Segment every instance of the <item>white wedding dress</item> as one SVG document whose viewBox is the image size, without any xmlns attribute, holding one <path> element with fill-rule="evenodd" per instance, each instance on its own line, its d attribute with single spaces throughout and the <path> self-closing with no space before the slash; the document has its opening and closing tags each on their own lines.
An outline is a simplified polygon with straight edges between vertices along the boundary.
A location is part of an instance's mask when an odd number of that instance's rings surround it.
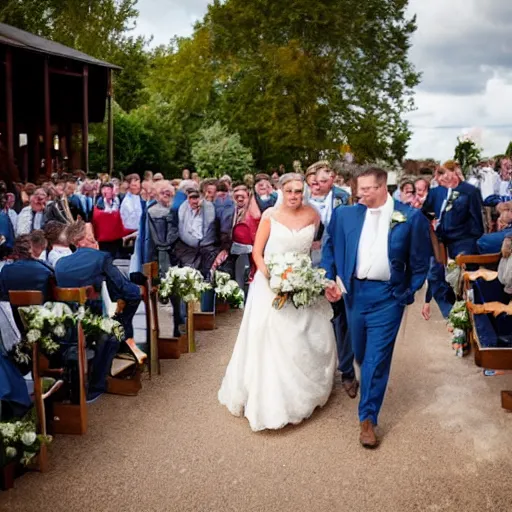
<svg viewBox="0 0 512 512">
<path fill-rule="evenodd" d="M 272 304 L 275 295 L 270 289 L 268 281 L 262 273 L 257 272 L 251 285 L 243 318 L 234 350 L 218 395 L 219 400 L 235 416 L 245 416 L 249 421 L 252 430 L 279 429 L 288 424 L 296 424 L 309 417 L 316 407 L 323 406 L 329 398 L 332 388 L 337 356 L 333 328 L 331 323 L 332 309 L 327 300 L 322 296 L 312 307 L 297 309 L 289 302 L 280 310 L 273 309 Z M 297 252 L 309 254 L 316 228 L 313 224 L 298 230 L 291 230 L 271 217 L 271 231 L 265 250 L 265 258 L 274 253 Z"/>
</svg>

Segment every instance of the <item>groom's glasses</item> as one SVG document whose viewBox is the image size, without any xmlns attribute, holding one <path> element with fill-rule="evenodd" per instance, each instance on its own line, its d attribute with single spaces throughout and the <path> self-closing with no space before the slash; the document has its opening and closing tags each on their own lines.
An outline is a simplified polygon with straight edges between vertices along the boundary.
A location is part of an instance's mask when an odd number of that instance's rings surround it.
<svg viewBox="0 0 512 512">
<path fill-rule="evenodd" d="M 374 186 L 364 187 L 359 187 L 359 192 L 364 194 L 369 192 L 373 190 L 377 190 L 381 188 L 382 185 L 378 185 Z"/>
</svg>

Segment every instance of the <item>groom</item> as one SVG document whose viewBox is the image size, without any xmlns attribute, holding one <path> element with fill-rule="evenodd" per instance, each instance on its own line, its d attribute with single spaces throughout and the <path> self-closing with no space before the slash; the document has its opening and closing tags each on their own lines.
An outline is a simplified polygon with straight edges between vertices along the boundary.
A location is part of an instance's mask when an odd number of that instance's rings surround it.
<svg viewBox="0 0 512 512">
<path fill-rule="evenodd" d="M 387 172 L 373 166 L 361 173 L 357 179 L 358 193 L 362 204 L 335 210 L 328 229 L 329 236 L 323 249 L 322 267 L 326 269 L 328 278 L 336 281 L 326 291 L 326 297 L 332 302 L 337 302 L 344 293 L 350 334 L 355 358 L 361 369 L 361 390 L 359 408 L 359 417 L 361 424 L 360 442 L 366 448 L 376 448 L 379 442 L 374 429 L 383 400 L 389 376 L 392 354 L 405 306 L 413 303 L 415 292 L 422 287 L 427 275 L 432 250 L 428 222 L 421 212 L 392 199 L 387 192 Z"/>
</svg>

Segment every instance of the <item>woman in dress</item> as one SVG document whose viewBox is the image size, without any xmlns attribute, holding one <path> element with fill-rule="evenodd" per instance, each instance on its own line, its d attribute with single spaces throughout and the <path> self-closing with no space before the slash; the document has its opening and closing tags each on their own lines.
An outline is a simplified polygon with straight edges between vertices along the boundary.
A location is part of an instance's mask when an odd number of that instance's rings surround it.
<svg viewBox="0 0 512 512">
<path fill-rule="evenodd" d="M 316 303 L 308 308 L 297 309 L 289 302 L 280 310 L 273 309 L 272 302 L 275 296 L 269 286 L 269 273 L 265 262 L 271 255 L 292 252 L 309 254 L 319 221 L 318 215 L 313 208 L 303 203 L 304 180 L 300 174 L 289 173 L 281 177 L 280 182 L 283 198 L 282 204 L 265 212 L 259 226 L 253 250 L 253 257 L 258 270 L 251 285 L 244 315 L 234 350 L 218 395 L 219 400 L 235 416 L 245 416 L 249 421 L 252 430 L 279 429 L 288 424 L 296 424 L 309 417 L 316 407 L 325 405 L 331 393 L 336 362 L 336 352 L 334 335 L 331 323 L 332 308 L 324 297 L 320 297 Z"/>
</svg>

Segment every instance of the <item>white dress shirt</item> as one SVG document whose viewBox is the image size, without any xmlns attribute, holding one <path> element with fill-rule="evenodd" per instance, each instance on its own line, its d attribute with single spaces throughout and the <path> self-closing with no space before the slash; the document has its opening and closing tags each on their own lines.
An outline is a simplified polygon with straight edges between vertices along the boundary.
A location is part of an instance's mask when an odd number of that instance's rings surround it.
<svg viewBox="0 0 512 512">
<path fill-rule="evenodd" d="M 138 230 L 140 226 L 140 221 L 142 214 L 142 206 L 141 199 L 139 195 L 134 195 L 128 192 L 125 197 L 121 205 L 120 212 L 123 224 L 126 229 L 133 230 Z"/>
<path fill-rule="evenodd" d="M 366 214 L 359 242 L 356 269 L 356 277 L 359 279 L 364 279 L 380 281 L 388 281 L 390 278 L 390 271 L 388 251 L 388 239 L 391 219 L 394 209 L 394 199 L 388 194 L 388 199 L 384 205 L 378 208 L 368 208 Z"/>
</svg>

